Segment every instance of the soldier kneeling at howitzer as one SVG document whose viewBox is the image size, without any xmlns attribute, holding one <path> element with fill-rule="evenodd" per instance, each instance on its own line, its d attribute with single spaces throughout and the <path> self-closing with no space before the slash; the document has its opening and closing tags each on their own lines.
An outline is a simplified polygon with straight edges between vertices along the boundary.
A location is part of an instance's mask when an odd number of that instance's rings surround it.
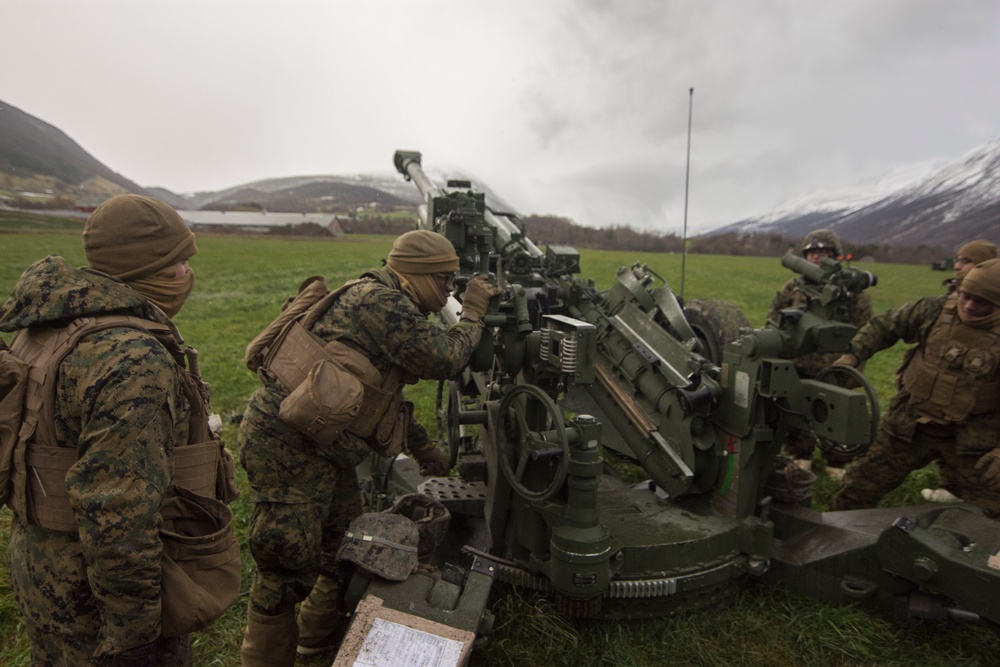
<svg viewBox="0 0 1000 667">
<path fill-rule="evenodd" d="M 484 277 L 470 279 L 463 294 L 461 321 L 446 329 L 428 320 L 428 314 L 440 312 L 452 292 L 460 261 L 450 241 L 433 231 L 421 230 L 405 233 L 395 241 L 384 268 L 371 270 L 329 294 L 321 280 L 308 281 L 278 319 L 247 348 L 248 365 L 259 374 L 264 384 L 252 394 L 239 433 L 242 464 L 247 471 L 255 503 L 248 540 L 257 566 L 251 585 L 247 626 L 241 650 L 243 666 L 291 667 L 297 652 L 311 655 L 335 646 L 339 631 L 337 552 L 349 524 L 363 511 L 355 468 L 371 450 L 390 457 L 407 450 L 418 462 L 423 475 L 448 475 L 448 458 L 412 417 L 412 406 L 401 399 L 403 385 L 422 379 L 451 379 L 464 369 L 484 330 L 483 317 L 496 290 Z M 297 359 L 318 359 L 311 367 L 296 367 Z M 342 405 L 315 405 L 314 400 L 344 400 Z"/>
<path fill-rule="evenodd" d="M 847 470 L 843 486 L 833 499 L 831 509 L 840 510 L 874 507 L 885 494 L 900 485 L 911 471 L 938 461 L 951 472 L 949 490 L 961 499 L 979 507 L 992 516 L 1000 516 L 1000 314 L 1000 259 L 991 259 L 976 266 L 966 275 L 956 293 L 920 299 L 875 317 L 854 336 L 850 351 L 836 362 L 855 367 L 868 358 L 900 341 L 917 344 L 898 376 L 898 392 L 890 402 L 873 446 Z"/>
<path fill-rule="evenodd" d="M 802 242 L 800 249 L 802 256 L 812 264 L 818 265 L 828 257 L 838 261 L 843 255 L 843 247 L 837 235 L 832 230 L 820 229 L 809 233 Z M 780 310 L 805 306 L 809 298 L 803 289 L 803 277 L 795 277 L 786 282 L 775 296 L 767 314 L 767 320 L 778 321 Z M 818 441 L 810 431 L 796 430 L 789 431 L 783 448 L 803 469 L 810 470 L 812 455 Z M 794 363 L 800 378 L 813 379 L 836 360 L 838 353 L 813 352 L 794 359 Z M 872 315 L 871 297 L 866 291 L 851 296 L 842 309 L 844 321 L 859 327 L 867 323 Z M 850 461 L 850 456 L 843 456 L 838 448 L 832 447 L 823 453 L 830 475 L 841 476 L 844 465 Z M 854 380 L 847 380 L 846 384 L 851 387 Z"/>
</svg>

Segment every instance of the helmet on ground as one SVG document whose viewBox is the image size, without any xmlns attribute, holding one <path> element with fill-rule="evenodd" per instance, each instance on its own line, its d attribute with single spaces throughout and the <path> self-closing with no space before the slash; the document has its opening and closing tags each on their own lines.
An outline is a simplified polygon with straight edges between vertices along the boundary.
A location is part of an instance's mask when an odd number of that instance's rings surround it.
<svg viewBox="0 0 1000 667">
<path fill-rule="evenodd" d="M 802 243 L 800 250 L 803 257 L 811 250 L 827 249 L 831 251 L 834 258 L 837 258 L 843 255 L 843 249 L 839 238 L 833 231 L 826 229 L 819 229 L 811 232 L 806 236 Z"/>
<path fill-rule="evenodd" d="M 419 534 L 417 526 L 412 520 L 400 514 L 385 512 L 364 513 L 352 521 L 344 537 L 337 558 L 355 563 L 362 570 L 391 581 L 405 581 L 418 564 L 418 552 Z"/>
</svg>

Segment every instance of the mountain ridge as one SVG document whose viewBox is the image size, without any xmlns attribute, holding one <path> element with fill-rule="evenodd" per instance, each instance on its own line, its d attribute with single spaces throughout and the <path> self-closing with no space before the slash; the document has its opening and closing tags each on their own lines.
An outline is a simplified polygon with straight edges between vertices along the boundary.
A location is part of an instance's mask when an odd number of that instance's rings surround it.
<svg viewBox="0 0 1000 667">
<path fill-rule="evenodd" d="M 420 192 L 394 172 L 343 175 L 313 175 L 267 178 L 219 190 L 180 194 L 158 187 L 142 187 L 106 166 L 59 129 L 0 100 L 0 205 L 31 208 L 91 207 L 119 191 L 152 195 L 179 209 L 231 210 L 246 209 L 310 213 L 315 212 L 348 213 L 361 208 L 414 211 L 421 202 Z M 1000 244 L 1000 138 L 972 149 L 954 161 L 910 164 L 862 187 L 799 196 L 765 214 L 749 217 L 704 233 L 694 238 L 706 238 L 726 234 L 745 236 L 765 234 L 800 238 L 817 227 L 831 228 L 848 244 L 951 247 L 973 238 L 985 238 Z M 479 183 L 491 204 L 499 199 L 483 184 Z"/>
</svg>

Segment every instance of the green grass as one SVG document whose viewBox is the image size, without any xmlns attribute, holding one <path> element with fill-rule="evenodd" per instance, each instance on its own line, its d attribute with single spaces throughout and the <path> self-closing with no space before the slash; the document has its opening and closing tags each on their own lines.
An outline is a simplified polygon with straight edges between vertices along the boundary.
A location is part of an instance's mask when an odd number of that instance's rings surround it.
<svg viewBox="0 0 1000 667">
<path fill-rule="evenodd" d="M 858 609 L 829 607 L 773 588 L 753 587 L 743 591 L 729 607 L 643 622 L 571 623 L 555 614 L 547 602 L 530 596 L 512 595 L 498 603 L 496 627 L 487 648 L 474 654 L 472 665 L 531 667 L 618 665 L 764 666 L 805 665 L 816 666 L 887 665 L 892 667 L 993 664 L 999 646 L 994 635 L 981 627 L 945 628 L 930 624 L 900 628 Z M 257 380 L 243 364 L 243 348 L 277 314 L 280 304 L 309 275 L 325 275 L 332 287 L 379 263 L 391 247 L 391 237 L 351 237 L 341 240 L 252 239 L 198 236 L 199 253 L 191 262 L 196 274 L 195 291 L 176 320 L 183 334 L 199 350 L 203 373 L 212 387 L 213 407 L 224 416 L 226 441 L 235 447 L 235 428 L 229 418 L 241 413 Z M 777 259 L 694 255 L 686 257 L 685 298 L 723 298 L 740 306 L 753 326 L 760 326 L 775 291 L 792 275 Z M 27 264 L 49 253 L 61 254 L 73 265 L 85 264 L 78 230 L 71 233 L 3 234 L 0 238 L 0 294 L 7 295 Z M 876 313 L 920 296 L 940 293 L 942 274 L 922 266 L 858 265 L 879 274 L 879 285 L 871 291 Z M 4 508 L 0 514 L 0 666 L 29 665 L 27 640 L 9 589 L 6 546 L 10 511 Z M 680 292 L 681 256 L 604 251 L 582 251 L 582 271 L 604 289 L 613 284 L 618 267 L 645 262 Z M 195 637 L 196 665 L 238 666 L 245 603 L 241 599 L 219 622 Z M 902 346 L 878 354 L 866 367 L 884 406 L 892 392 L 892 375 L 901 358 Z M 918 501 L 920 488 L 936 481 L 933 470 L 917 471 L 886 503 L 899 504 Z M 420 383 L 411 394 L 418 404 L 418 418 L 433 431 L 434 383 Z M 239 537 L 244 541 L 249 512 L 247 492 L 233 506 Z M 824 506 L 837 485 L 821 474 L 814 494 L 819 507 Z M 301 665 L 330 665 L 332 655 L 322 655 L 297 663 Z M 244 548 L 244 577 L 252 570 L 252 559 Z M 240 483 L 246 491 L 246 479 L 240 469 Z"/>
<path fill-rule="evenodd" d="M 59 232 L 64 231 L 79 232 L 83 230 L 84 220 L 67 218 L 21 211 L 14 211 L 0 210 L 0 233 L 51 232 Z"/>
</svg>

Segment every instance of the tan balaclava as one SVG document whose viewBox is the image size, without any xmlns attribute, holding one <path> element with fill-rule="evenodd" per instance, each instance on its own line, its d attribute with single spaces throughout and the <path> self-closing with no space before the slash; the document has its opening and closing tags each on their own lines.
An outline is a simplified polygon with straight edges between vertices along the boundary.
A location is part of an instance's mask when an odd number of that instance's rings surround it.
<svg viewBox="0 0 1000 667">
<path fill-rule="evenodd" d="M 961 292 L 972 295 L 985 300 L 996 306 L 996 310 L 989 315 L 977 318 L 966 317 L 960 307 L 958 311 L 960 319 L 966 324 L 979 328 L 991 327 L 1000 322 L 1000 259 L 995 258 L 984 261 L 972 268 L 962 281 Z"/>
<path fill-rule="evenodd" d="M 171 317 L 175 316 L 194 287 L 194 273 L 189 270 L 179 277 L 173 266 L 194 256 L 197 251 L 193 233 L 178 213 L 166 204 L 150 197 L 129 194 L 114 196 L 104 202 L 90 215 L 84 227 L 83 242 L 86 257 L 91 268 L 122 280 Z"/>
<path fill-rule="evenodd" d="M 459 260 L 451 243 L 443 235 L 427 230 L 415 230 L 399 236 L 395 241 L 387 259 L 387 265 L 400 276 L 402 290 L 414 299 L 425 312 L 438 313 L 447 302 L 447 297 L 442 291 L 433 274 L 458 272 Z"/>
<path fill-rule="evenodd" d="M 976 265 L 999 256 L 997 247 L 994 243 L 982 239 L 978 239 L 965 244 L 956 253 L 956 257 L 963 257 L 971 261 L 973 265 Z"/>
</svg>

